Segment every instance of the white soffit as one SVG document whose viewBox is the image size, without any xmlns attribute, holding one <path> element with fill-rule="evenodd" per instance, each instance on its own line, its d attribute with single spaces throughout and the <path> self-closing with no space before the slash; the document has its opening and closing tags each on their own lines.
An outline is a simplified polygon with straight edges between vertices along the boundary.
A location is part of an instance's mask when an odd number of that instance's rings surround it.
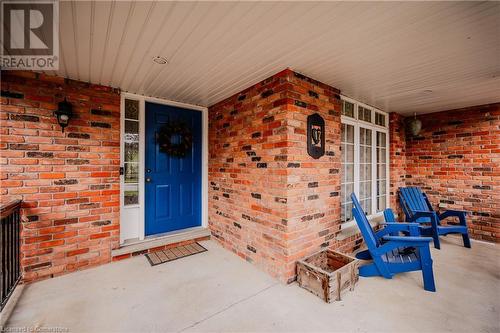
<svg viewBox="0 0 500 333">
<path fill-rule="evenodd" d="M 212 2 L 184 2 L 64 1 L 60 3 L 61 63 L 57 76 L 117 87 L 124 91 L 205 106 L 212 105 L 287 67 L 340 89 L 343 94 L 386 111 L 395 111 L 403 114 L 424 113 L 500 101 L 500 2 Z M 169 64 L 159 65 L 152 61 L 157 55 L 166 58 Z"/>
</svg>

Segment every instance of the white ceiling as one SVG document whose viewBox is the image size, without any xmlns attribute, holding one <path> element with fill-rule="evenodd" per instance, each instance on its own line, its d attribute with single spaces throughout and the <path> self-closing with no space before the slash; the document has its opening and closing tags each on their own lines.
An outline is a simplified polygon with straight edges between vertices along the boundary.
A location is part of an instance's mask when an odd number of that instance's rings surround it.
<svg viewBox="0 0 500 333">
<path fill-rule="evenodd" d="M 338 88 L 346 95 L 388 111 L 395 111 L 403 114 L 424 113 L 500 101 L 500 2 L 494 2 L 275 2 L 243 2 L 123 2 L 80 1 L 60 3 L 60 45 L 61 59 L 59 75 L 78 80 L 118 87 L 125 91 L 206 106 L 212 105 L 287 67 Z M 168 65 L 153 64 L 152 58 L 158 55 L 168 59 Z"/>
</svg>

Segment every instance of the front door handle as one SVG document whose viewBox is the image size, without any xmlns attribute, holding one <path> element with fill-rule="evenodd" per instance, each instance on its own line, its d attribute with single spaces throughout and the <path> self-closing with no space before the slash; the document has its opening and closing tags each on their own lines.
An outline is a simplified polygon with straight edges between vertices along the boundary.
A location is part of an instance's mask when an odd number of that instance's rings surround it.
<svg viewBox="0 0 500 333">
<path fill-rule="evenodd" d="M 149 183 L 150 181 L 151 183 L 151 178 L 147 177 L 146 179 L 145 177 L 145 182 Z"/>
</svg>

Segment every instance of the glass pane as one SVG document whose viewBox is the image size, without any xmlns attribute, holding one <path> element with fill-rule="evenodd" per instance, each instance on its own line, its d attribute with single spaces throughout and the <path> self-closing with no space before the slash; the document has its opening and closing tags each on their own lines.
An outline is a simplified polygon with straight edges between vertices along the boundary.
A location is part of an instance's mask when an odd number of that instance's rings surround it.
<svg viewBox="0 0 500 333">
<path fill-rule="evenodd" d="M 137 163 L 125 163 L 125 183 L 136 183 L 138 182 L 139 164 Z"/>
<path fill-rule="evenodd" d="M 346 142 L 350 143 L 354 143 L 354 126 L 350 125 L 347 125 L 346 140 Z"/>
<path fill-rule="evenodd" d="M 349 163 L 353 163 L 354 161 L 354 145 L 345 145 L 345 149 L 344 153 L 346 157 L 345 160 L 345 162 Z"/>
<path fill-rule="evenodd" d="M 364 166 L 366 178 L 364 179 L 368 180 L 371 180 L 372 178 L 372 165 L 370 164 L 365 164 Z"/>
<path fill-rule="evenodd" d="M 127 185 L 124 190 L 124 205 L 129 205 L 138 204 L 138 197 L 139 193 L 138 189 L 138 185 Z"/>
<path fill-rule="evenodd" d="M 346 116 L 354 118 L 354 104 L 346 101 L 343 101 L 343 105 L 342 114 Z"/>
<path fill-rule="evenodd" d="M 360 200 L 366 198 L 367 196 L 365 184 L 365 182 L 361 182 L 359 186 L 359 190 L 360 192 L 359 194 Z"/>
<path fill-rule="evenodd" d="M 366 145 L 370 145 L 371 147 L 372 141 L 372 137 L 371 139 L 372 133 L 373 132 L 369 129 L 363 128 L 361 126 L 360 131 L 360 144 Z"/>
<path fill-rule="evenodd" d="M 346 191 L 347 201 L 345 202 L 349 202 L 351 200 L 350 197 L 351 195 L 354 191 L 354 184 L 352 183 L 350 184 L 346 184 Z"/>
<path fill-rule="evenodd" d="M 365 200 L 361 200 L 360 203 L 366 215 L 370 215 L 371 213 L 371 199 L 367 199 Z"/>
<path fill-rule="evenodd" d="M 365 164 L 361 164 L 359 167 L 359 180 L 362 181 L 366 181 L 368 179 L 367 170 L 365 166 L 366 166 Z"/>
<path fill-rule="evenodd" d="M 378 203 L 377 210 L 378 212 L 384 210 L 386 207 L 386 198 L 385 196 L 381 196 L 379 197 L 378 198 Z"/>
<path fill-rule="evenodd" d="M 369 198 L 371 198 L 372 190 L 372 182 L 370 181 L 365 183 L 366 185 L 366 190 L 368 199 Z"/>
<path fill-rule="evenodd" d="M 353 204 L 351 203 L 349 203 L 345 205 L 346 215 L 345 213 L 346 217 L 346 221 L 348 221 L 352 220 L 352 212 Z"/>
<path fill-rule="evenodd" d="M 342 144 L 342 163 L 354 163 L 354 145 L 350 145 Z"/>
<path fill-rule="evenodd" d="M 125 101 L 125 118 L 138 120 L 139 110 L 139 101 L 135 100 L 127 99 Z"/>
<path fill-rule="evenodd" d="M 366 132 L 366 144 L 371 146 L 372 144 L 372 130 L 367 129 Z"/>
<path fill-rule="evenodd" d="M 386 194 L 386 181 L 384 180 L 380 180 L 382 181 L 377 181 L 377 194 L 378 196 L 382 195 L 385 196 Z"/>
<path fill-rule="evenodd" d="M 365 155 L 365 162 L 367 163 L 371 163 L 372 159 L 372 148 L 370 147 L 364 147 Z"/>
<path fill-rule="evenodd" d="M 385 126 L 385 115 L 378 113 L 376 113 L 375 122 L 376 124 L 381 126 Z"/>
<path fill-rule="evenodd" d="M 351 220 L 352 220 L 352 203 L 350 203 L 341 206 L 341 222 L 347 222 Z"/>
<path fill-rule="evenodd" d="M 130 134 L 138 134 L 139 132 L 139 122 L 137 121 L 125 120 L 125 133 Z"/>
<path fill-rule="evenodd" d="M 140 135 L 136 134 L 125 133 L 124 137 L 124 141 L 127 142 L 138 142 L 139 140 L 139 136 Z"/>
<path fill-rule="evenodd" d="M 378 151 L 378 158 L 377 162 L 382 163 L 386 163 L 386 149 L 377 149 Z"/>
<path fill-rule="evenodd" d="M 379 164 L 377 167 L 377 179 L 386 179 L 386 164 Z"/>
<path fill-rule="evenodd" d="M 341 141 L 345 143 L 349 143 L 353 144 L 354 142 L 354 126 L 345 124 L 342 124 L 342 127 L 341 132 L 342 130 L 341 137 Z"/>
<path fill-rule="evenodd" d="M 370 109 L 359 106 L 358 107 L 358 119 L 363 120 L 369 122 L 371 122 L 371 111 Z"/>
<path fill-rule="evenodd" d="M 372 203 L 371 199 L 369 199 L 364 201 L 364 210 L 365 208 L 366 215 L 370 215 L 372 210 Z"/>
<path fill-rule="evenodd" d="M 139 160 L 139 143 L 135 142 L 125 142 L 125 151 L 124 158 L 125 162 L 138 162 Z"/>
<path fill-rule="evenodd" d="M 344 169 L 345 171 L 345 182 L 353 182 L 354 180 L 354 164 L 347 164 Z"/>
<path fill-rule="evenodd" d="M 377 146 L 380 147 L 386 147 L 386 134 L 381 132 L 377 132 Z"/>
</svg>

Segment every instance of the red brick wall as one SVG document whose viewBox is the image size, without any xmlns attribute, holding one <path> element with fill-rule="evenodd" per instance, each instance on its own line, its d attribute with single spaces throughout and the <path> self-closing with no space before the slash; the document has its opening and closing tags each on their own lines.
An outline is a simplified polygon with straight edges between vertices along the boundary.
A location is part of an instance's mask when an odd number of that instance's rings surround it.
<svg viewBox="0 0 500 333">
<path fill-rule="evenodd" d="M 120 96 L 118 91 L 111 88 L 27 72 L 2 71 L 1 126 L 0 154 L 2 187 L 1 192 L 2 203 L 18 197 L 24 200 L 23 211 L 24 219 L 22 237 L 22 266 L 25 280 L 29 281 L 58 275 L 111 261 L 111 249 L 117 247 L 119 243 Z M 64 96 L 73 106 L 74 116 L 63 134 L 53 113 Z"/>
<path fill-rule="evenodd" d="M 334 238 L 340 230 L 340 106 L 338 90 L 289 70 L 285 70 L 209 108 L 209 148 L 209 223 L 213 236 L 229 249 L 283 281 L 293 280 L 295 276 L 295 261 L 324 247 L 343 247 L 347 252 L 360 244 L 358 235 L 339 241 Z M 318 112 L 326 121 L 326 155 L 316 161 L 308 155 L 306 149 L 306 116 Z"/>
<path fill-rule="evenodd" d="M 418 117 L 422 122 L 422 132 L 416 137 L 412 138 L 408 137 L 406 142 L 407 164 L 406 170 L 407 176 L 407 185 L 414 185 L 421 186 L 429 196 L 432 204 L 437 208 L 440 203 L 446 205 L 448 209 L 460 209 L 472 212 L 468 218 L 470 233 L 473 238 L 496 242 L 500 240 L 500 104 L 494 104 L 450 111 L 429 114 Z"/>
</svg>

